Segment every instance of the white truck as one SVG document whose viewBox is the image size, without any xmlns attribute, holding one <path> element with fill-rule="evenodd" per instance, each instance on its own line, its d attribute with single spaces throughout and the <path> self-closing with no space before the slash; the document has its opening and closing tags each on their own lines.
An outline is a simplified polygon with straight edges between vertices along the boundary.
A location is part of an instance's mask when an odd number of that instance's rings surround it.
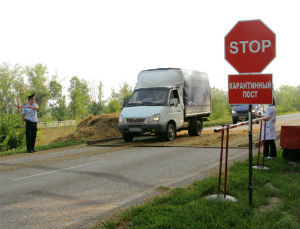
<svg viewBox="0 0 300 229">
<path fill-rule="evenodd" d="M 182 130 L 188 130 L 189 136 L 200 136 L 203 126 L 203 121 L 207 121 L 207 119 L 211 113 L 211 96 L 209 82 L 207 74 L 202 72 L 190 70 L 186 70 L 175 68 L 161 68 L 155 69 L 145 70 L 139 73 L 136 86 L 129 100 L 124 106 L 120 115 L 119 119 L 118 130 L 122 133 L 124 141 L 131 141 L 135 136 L 139 136 L 143 134 L 151 134 L 162 135 L 169 141 L 173 140 L 178 132 Z"/>
</svg>

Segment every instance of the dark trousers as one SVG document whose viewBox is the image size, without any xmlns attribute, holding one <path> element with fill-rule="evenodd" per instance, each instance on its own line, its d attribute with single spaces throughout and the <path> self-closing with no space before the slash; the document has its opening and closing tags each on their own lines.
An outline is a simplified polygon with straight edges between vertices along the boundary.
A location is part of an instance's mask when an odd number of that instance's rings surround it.
<svg viewBox="0 0 300 229">
<path fill-rule="evenodd" d="M 37 122 L 30 122 L 29 120 L 25 120 L 26 126 L 26 138 L 27 150 L 28 152 L 33 151 L 34 151 L 36 139 L 37 127 Z"/>
<path fill-rule="evenodd" d="M 276 149 L 275 140 L 265 140 L 264 149 L 265 157 L 269 157 L 268 156 L 272 157 L 276 157 Z"/>
</svg>

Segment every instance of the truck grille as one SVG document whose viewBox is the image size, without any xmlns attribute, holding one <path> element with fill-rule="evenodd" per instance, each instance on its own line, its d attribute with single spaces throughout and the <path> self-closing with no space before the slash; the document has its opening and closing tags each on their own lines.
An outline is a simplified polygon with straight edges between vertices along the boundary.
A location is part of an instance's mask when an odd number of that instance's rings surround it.
<svg viewBox="0 0 300 229">
<path fill-rule="evenodd" d="M 128 118 L 126 119 L 127 123 L 144 123 L 145 119 L 146 118 Z"/>
</svg>

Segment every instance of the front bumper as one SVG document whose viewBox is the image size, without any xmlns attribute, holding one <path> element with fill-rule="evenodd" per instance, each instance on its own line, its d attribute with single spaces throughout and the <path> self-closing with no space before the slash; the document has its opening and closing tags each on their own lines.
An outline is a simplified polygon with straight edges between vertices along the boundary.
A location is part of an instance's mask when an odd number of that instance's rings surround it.
<svg viewBox="0 0 300 229">
<path fill-rule="evenodd" d="M 248 112 L 243 112 L 245 113 L 232 113 L 232 119 L 235 120 L 248 120 L 249 115 Z M 257 116 L 255 113 L 252 113 L 252 117 L 254 120 Z"/>
<path fill-rule="evenodd" d="M 121 133 L 126 133 L 141 134 L 149 132 L 150 133 L 162 133 L 166 132 L 166 124 L 118 124 L 118 128 Z"/>
</svg>

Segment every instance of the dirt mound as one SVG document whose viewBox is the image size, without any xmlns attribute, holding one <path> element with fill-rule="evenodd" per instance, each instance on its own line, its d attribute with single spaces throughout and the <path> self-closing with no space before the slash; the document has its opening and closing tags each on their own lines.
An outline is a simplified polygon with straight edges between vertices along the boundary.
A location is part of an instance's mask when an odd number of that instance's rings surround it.
<svg viewBox="0 0 300 229">
<path fill-rule="evenodd" d="M 56 139 L 54 142 L 69 141 L 76 140 L 74 141 L 85 140 L 96 140 L 117 137 L 121 137 L 121 133 L 118 130 L 117 126 L 118 122 L 119 114 L 107 114 L 105 115 L 100 115 L 96 116 L 90 115 L 87 118 L 80 122 L 80 123 L 77 127 L 75 132 L 65 137 L 61 137 Z"/>
</svg>

